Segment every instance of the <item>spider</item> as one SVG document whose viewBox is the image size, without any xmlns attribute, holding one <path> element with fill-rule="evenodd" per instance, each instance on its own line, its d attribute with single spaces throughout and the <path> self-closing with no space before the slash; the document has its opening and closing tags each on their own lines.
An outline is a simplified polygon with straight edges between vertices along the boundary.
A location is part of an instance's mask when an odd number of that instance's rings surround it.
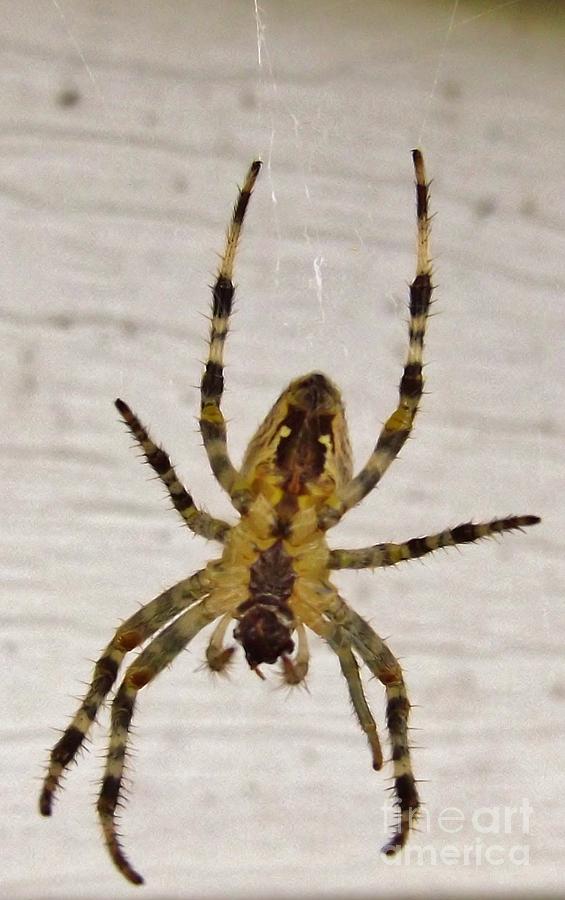
<svg viewBox="0 0 565 900">
<path fill-rule="evenodd" d="M 244 217 L 262 163 L 254 161 L 238 194 L 214 288 L 208 358 L 201 384 L 200 429 L 212 472 L 241 517 L 233 526 L 198 509 L 169 460 L 125 402 L 116 399 L 116 407 L 149 463 L 166 487 L 175 508 L 193 533 L 222 544 L 222 555 L 146 604 L 120 626 L 96 663 L 91 683 L 75 716 L 52 751 L 40 798 L 40 813 L 48 817 L 61 776 L 76 755 L 118 675 L 125 653 L 147 644 L 126 670 L 112 703 L 110 741 L 97 807 L 108 852 L 120 872 L 134 885 L 144 882 L 124 854 L 117 832 L 115 813 L 121 801 L 128 735 L 138 692 L 153 680 L 205 626 L 217 621 L 206 651 L 207 665 L 216 673 L 227 668 L 235 648 L 225 643 L 226 633 L 234 621 L 233 637 L 243 648 L 249 667 L 263 679 L 260 666 L 281 661 L 283 679 L 292 686 L 304 681 L 310 664 L 306 628 L 323 638 L 337 656 L 358 722 L 368 741 L 374 770 L 382 769 L 383 755 L 376 724 L 366 699 L 360 675 L 359 659 L 384 686 L 398 820 L 393 834 L 382 850 L 390 856 L 405 845 L 419 806 L 408 741 L 409 702 L 401 667 L 384 640 L 341 598 L 330 580 L 330 570 L 386 567 L 451 546 L 539 523 L 537 515 L 514 516 L 478 524 L 470 523 L 400 543 L 380 543 L 361 549 L 328 549 L 325 533 L 376 486 L 409 437 L 423 390 L 423 343 L 432 294 L 428 207 L 429 191 L 421 151 L 413 150 L 417 206 L 417 273 L 410 287 L 408 352 L 399 388 L 399 404 L 384 424 L 365 466 L 354 477 L 344 408 L 338 389 L 325 375 L 315 371 L 296 379 L 282 392 L 249 444 L 239 470 L 229 459 L 225 419 L 221 411 L 224 348 L 234 296 L 233 267 Z"/>
</svg>

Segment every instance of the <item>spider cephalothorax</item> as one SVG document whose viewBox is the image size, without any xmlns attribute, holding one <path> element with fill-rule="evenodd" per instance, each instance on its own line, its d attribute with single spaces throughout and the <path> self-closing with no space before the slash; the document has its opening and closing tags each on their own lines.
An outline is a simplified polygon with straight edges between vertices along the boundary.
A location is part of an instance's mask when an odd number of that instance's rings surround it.
<svg viewBox="0 0 565 900">
<path fill-rule="evenodd" d="M 238 625 L 234 630 L 234 636 L 242 645 L 249 665 L 259 673 L 257 666 L 262 663 L 273 664 L 281 655 L 293 653 L 294 645 L 291 634 L 295 627 L 294 615 L 288 603 L 296 576 L 292 564 L 292 559 L 285 552 L 281 539 L 259 554 L 250 569 L 250 577 L 248 590 L 249 598 L 237 607 L 236 613 L 240 616 Z"/>
<path fill-rule="evenodd" d="M 376 723 L 366 700 L 358 660 L 383 684 L 387 697 L 386 720 L 390 740 L 395 792 L 399 815 L 397 829 L 383 849 L 391 855 L 405 844 L 419 806 L 408 741 L 409 704 L 401 667 L 383 639 L 340 597 L 330 579 L 331 570 L 385 567 L 447 547 L 537 523 L 537 516 L 515 516 L 480 524 L 469 524 L 400 543 L 382 543 L 355 550 L 329 549 L 324 533 L 376 486 L 410 434 L 423 389 L 422 365 L 424 337 L 432 290 L 429 248 L 428 190 L 421 153 L 414 150 L 418 222 L 416 275 L 410 288 L 408 352 L 400 384 L 398 405 L 384 424 L 370 458 L 354 478 L 344 408 L 338 390 L 326 376 L 316 371 L 293 381 L 280 396 L 251 441 L 239 471 L 228 455 L 226 428 L 220 405 L 223 391 L 223 351 L 234 297 L 233 266 L 242 223 L 261 163 L 254 162 L 239 193 L 214 290 L 209 354 L 201 386 L 200 430 L 212 470 L 241 517 L 234 526 L 200 511 L 179 479 L 166 453 L 154 444 L 145 428 L 122 400 L 116 400 L 117 409 L 170 494 L 174 506 L 194 533 L 222 544 L 222 555 L 143 606 L 119 627 L 96 664 L 90 688 L 73 719 L 53 749 L 39 802 L 42 815 L 51 815 L 53 797 L 64 771 L 75 757 L 115 681 L 126 652 L 145 646 L 128 668 L 112 702 L 110 744 L 97 808 L 108 850 L 120 872 L 135 885 L 144 881 L 125 856 L 116 830 L 116 810 L 122 799 L 128 733 L 138 692 L 160 673 L 202 628 L 217 620 L 206 651 L 207 664 L 216 673 L 225 669 L 235 649 L 224 642 L 230 626 L 252 669 L 262 676 L 259 666 L 281 660 L 283 677 L 288 684 L 298 684 L 306 678 L 309 661 L 306 627 L 324 639 L 337 655 L 355 713 L 368 742 L 375 770 L 384 763 Z"/>
</svg>

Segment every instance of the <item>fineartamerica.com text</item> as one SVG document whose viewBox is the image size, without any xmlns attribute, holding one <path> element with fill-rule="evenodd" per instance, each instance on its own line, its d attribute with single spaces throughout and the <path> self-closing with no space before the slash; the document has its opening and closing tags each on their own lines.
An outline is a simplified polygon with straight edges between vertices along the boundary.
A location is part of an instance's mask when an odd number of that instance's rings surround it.
<svg viewBox="0 0 565 900">
<path fill-rule="evenodd" d="M 522 799 L 517 805 L 480 807 L 469 813 L 457 807 L 448 807 L 433 816 L 427 808 L 420 811 L 414 823 L 416 833 L 401 853 L 383 859 L 387 865 L 465 866 L 469 867 L 514 865 L 524 866 L 529 864 L 529 846 L 526 838 L 530 833 L 533 808 L 527 799 Z M 390 829 L 394 826 L 397 811 L 392 803 L 384 807 L 385 826 Z M 427 840 L 422 841 L 422 833 L 427 836 Z"/>
</svg>

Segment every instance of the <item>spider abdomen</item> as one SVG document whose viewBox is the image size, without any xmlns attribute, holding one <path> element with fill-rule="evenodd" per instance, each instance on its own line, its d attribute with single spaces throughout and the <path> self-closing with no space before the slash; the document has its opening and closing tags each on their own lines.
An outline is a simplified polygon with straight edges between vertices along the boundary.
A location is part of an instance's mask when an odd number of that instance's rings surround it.
<svg viewBox="0 0 565 900">
<path fill-rule="evenodd" d="M 312 506 L 318 509 L 330 502 L 334 492 L 351 479 L 351 455 L 344 407 L 338 388 L 321 372 L 311 372 L 292 381 L 278 398 L 251 441 L 244 458 L 241 470 L 242 485 L 256 497 L 262 493 L 274 508 L 281 523 L 288 525 L 299 510 Z"/>
</svg>

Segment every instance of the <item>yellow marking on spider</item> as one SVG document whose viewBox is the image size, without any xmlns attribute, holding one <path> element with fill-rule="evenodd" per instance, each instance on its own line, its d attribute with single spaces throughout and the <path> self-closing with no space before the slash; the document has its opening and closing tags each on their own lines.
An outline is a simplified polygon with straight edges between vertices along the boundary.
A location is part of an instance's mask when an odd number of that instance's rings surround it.
<svg viewBox="0 0 565 900">
<path fill-rule="evenodd" d="M 387 432 L 403 431 L 409 429 L 412 421 L 412 415 L 411 411 L 405 408 L 398 408 L 387 420 L 384 427 Z"/>
<path fill-rule="evenodd" d="M 201 411 L 201 419 L 211 424 L 220 425 L 224 424 L 224 417 L 217 405 L 213 403 L 209 403 L 204 406 Z"/>
</svg>

